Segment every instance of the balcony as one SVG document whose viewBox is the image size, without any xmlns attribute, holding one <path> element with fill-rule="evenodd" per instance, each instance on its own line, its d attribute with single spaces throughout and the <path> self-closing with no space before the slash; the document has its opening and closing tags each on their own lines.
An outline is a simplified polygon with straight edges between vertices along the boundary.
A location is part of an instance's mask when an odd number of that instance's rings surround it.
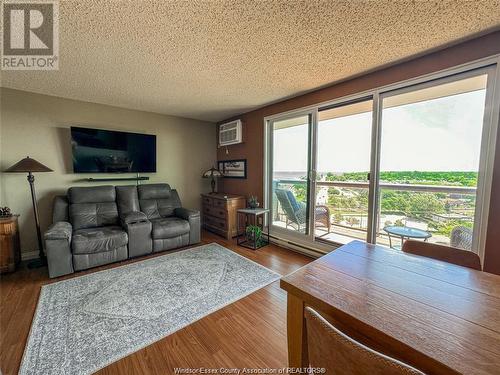
<svg viewBox="0 0 500 375">
<path fill-rule="evenodd" d="M 432 235 L 427 241 L 446 245 L 450 245 L 452 230 L 460 230 L 471 231 L 474 219 L 476 192 L 476 187 L 429 185 L 386 183 L 380 183 L 380 200 L 377 224 L 376 239 L 377 243 L 389 246 L 390 240 L 388 235 L 382 228 L 392 225 L 414 227 L 428 232 Z M 331 226 L 329 230 L 324 226 L 317 225 L 314 231 L 316 238 L 337 243 L 346 243 L 354 239 L 366 240 L 368 224 L 368 182 L 324 181 L 316 181 L 316 206 L 328 206 Z M 306 181 L 298 179 L 284 180 L 280 179 L 274 181 L 274 188 L 291 190 L 298 201 L 305 205 Z M 275 206 L 273 224 L 277 226 L 298 230 L 296 226 L 288 220 L 287 226 L 287 216 L 280 203 L 275 197 L 273 202 Z M 392 245 L 399 244 L 399 238 L 392 236 Z"/>
</svg>

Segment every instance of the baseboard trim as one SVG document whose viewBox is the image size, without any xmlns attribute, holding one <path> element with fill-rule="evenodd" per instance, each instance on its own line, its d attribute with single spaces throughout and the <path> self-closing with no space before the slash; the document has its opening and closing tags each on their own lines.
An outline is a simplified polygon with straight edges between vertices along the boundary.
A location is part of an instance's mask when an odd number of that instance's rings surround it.
<svg viewBox="0 0 500 375">
<path fill-rule="evenodd" d="M 29 252 L 22 252 L 21 255 L 21 259 L 22 261 L 31 260 L 39 258 L 39 252 L 37 251 L 31 251 Z"/>
<path fill-rule="evenodd" d="M 270 237 L 270 242 L 298 253 L 314 258 L 318 258 L 326 254 L 326 253 L 317 250 L 303 245 L 286 240 L 273 236 Z"/>
</svg>

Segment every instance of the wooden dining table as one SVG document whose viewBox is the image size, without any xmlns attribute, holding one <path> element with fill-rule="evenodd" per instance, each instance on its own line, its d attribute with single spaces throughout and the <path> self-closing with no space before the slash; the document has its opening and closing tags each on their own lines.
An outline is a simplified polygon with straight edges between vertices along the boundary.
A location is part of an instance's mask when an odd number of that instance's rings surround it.
<svg viewBox="0 0 500 375">
<path fill-rule="evenodd" d="M 354 241 L 337 249 L 281 279 L 281 288 L 287 291 L 287 328 L 289 367 L 308 367 L 308 350 L 304 311 L 305 306 L 310 306 L 347 335 L 374 349 L 411 365 L 428 374 L 500 374 L 500 276 L 463 267 L 359 241 Z"/>
</svg>

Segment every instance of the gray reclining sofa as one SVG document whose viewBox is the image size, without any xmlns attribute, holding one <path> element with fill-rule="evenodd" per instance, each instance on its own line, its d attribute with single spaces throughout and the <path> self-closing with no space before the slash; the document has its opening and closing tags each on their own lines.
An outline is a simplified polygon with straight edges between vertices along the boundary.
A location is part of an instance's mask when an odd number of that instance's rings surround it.
<svg viewBox="0 0 500 375">
<path fill-rule="evenodd" d="M 53 223 L 44 235 L 49 272 L 51 278 L 68 274 L 78 271 L 147 254 L 194 244 L 200 243 L 200 212 L 182 208 L 177 191 L 166 184 L 120 186 L 70 187 L 66 196 L 57 196 L 54 201 Z"/>
</svg>

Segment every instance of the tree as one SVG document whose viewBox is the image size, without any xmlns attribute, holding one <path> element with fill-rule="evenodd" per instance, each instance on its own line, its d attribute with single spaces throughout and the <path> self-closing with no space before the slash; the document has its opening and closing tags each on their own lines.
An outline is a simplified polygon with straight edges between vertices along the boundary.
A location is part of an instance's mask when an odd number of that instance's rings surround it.
<svg viewBox="0 0 500 375">
<path fill-rule="evenodd" d="M 473 223 L 468 221 L 458 220 L 455 220 L 444 223 L 434 223 L 433 227 L 435 228 L 437 234 L 441 234 L 446 236 L 449 237 L 451 236 L 451 232 L 455 227 L 459 226 L 463 226 L 472 229 L 473 225 Z"/>
<path fill-rule="evenodd" d="M 360 221 L 360 220 L 355 217 L 351 216 L 347 218 L 346 221 L 351 227 L 355 225 L 359 225 Z"/>
<path fill-rule="evenodd" d="M 329 188 L 328 190 L 328 194 L 335 195 L 340 195 L 341 193 L 339 189 L 335 188 Z"/>
<path fill-rule="evenodd" d="M 305 202 L 306 200 L 306 184 L 295 184 L 291 187 L 293 188 L 294 194 L 297 200 L 301 202 Z"/>
<path fill-rule="evenodd" d="M 395 226 L 405 226 L 405 225 L 401 219 L 397 219 L 394 223 Z"/>
<path fill-rule="evenodd" d="M 443 202 L 438 199 L 434 193 L 414 193 L 410 195 L 409 215 L 417 216 L 433 213 L 444 213 L 445 209 Z"/>
<path fill-rule="evenodd" d="M 451 205 L 449 201 L 446 201 L 444 205 L 444 208 L 447 213 L 450 213 L 451 211 Z"/>
<path fill-rule="evenodd" d="M 343 217 L 341 213 L 340 212 L 336 212 L 333 214 L 334 220 L 334 222 L 340 223 L 343 219 Z"/>
</svg>

